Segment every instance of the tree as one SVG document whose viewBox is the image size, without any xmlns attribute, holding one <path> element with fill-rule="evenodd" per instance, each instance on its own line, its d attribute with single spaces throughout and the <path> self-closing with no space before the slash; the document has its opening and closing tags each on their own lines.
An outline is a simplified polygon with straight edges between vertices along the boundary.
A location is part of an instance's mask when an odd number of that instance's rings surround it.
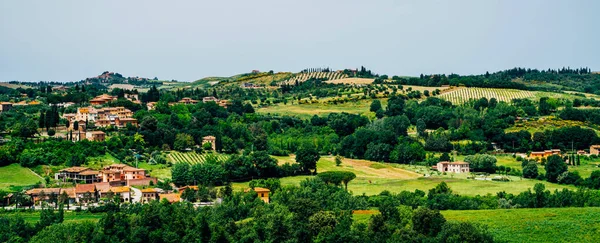
<svg viewBox="0 0 600 243">
<path fill-rule="evenodd" d="M 553 156 L 549 156 L 547 162 L 545 166 L 546 173 L 546 177 L 547 181 L 552 182 L 557 182 L 558 176 L 569 169 L 567 165 L 559 155 L 551 155 Z"/>
<path fill-rule="evenodd" d="M 320 158 L 320 156 L 318 152 L 314 146 L 312 146 L 308 145 L 303 147 L 296 152 L 296 156 L 295 160 L 299 163 L 302 169 L 305 173 L 310 173 L 312 169 L 313 171 L 314 169 L 314 173 L 317 173 L 317 165 L 316 167 L 317 162 Z"/>
<path fill-rule="evenodd" d="M 45 113 L 42 111 L 40 111 L 40 115 L 38 121 L 38 127 L 41 129 L 45 128 L 46 124 L 45 119 Z"/>
<path fill-rule="evenodd" d="M 416 123 L 416 127 L 418 135 L 421 137 L 426 137 L 427 133 L 426 132 L 426 124 L 422 118 L 419 118 Z"/>
<path fill-rule="evenodd" d="M 403 98 L 399 96 L 391 96 L 388 101 L 388 104 L 386 108 L 386 112 L 385 112 L 387 116 L 393 116 L 402 115 L 402 114 L 404 110 L 405 102 Z"/>
<path fill-rule="evenodd" d="M 548 102 L 549 98 L 547 97 L 541 97 L 539 101 L 538 112 L 539 110 L 540 115 L 549 115 L 551 112 L 552 107 L 551 106 Z"/>
<path fill-rule="evenodd" d="M 442 214 L 437 210 L 432 210 L 425 207 L 421 207 L 414 211 L 412 220 L 413 224 L 413 229 L 419 233 L 428 236 L 436 236 L 442 229 L 446 221 Z"/>
<path fill-rule="evenodd" d="M 172 179 L 173 183 L 177 186 L 183 186 L 188 184 L 189 172 L 190 168 L 189 164 L 185 163 L 176 163 L 172 168 L 171 170 L 172 174 Z"/>
<path fill-rule="evenodd" d="M 372 112 L 376 112 L 381 109 L 382 109 L 382 106 L 380 100 L 376 99 L 374 100 L 373 100 L 370 106 L 370 111 Z"/>
<path fill-rule="evenodd" d="M 470 155 L 465 157 L 464 161 L 469 163 L 470 170 L 474 171 L 475 172 L 480 172 L 495 173 L 496 169 L 496 165 L 497 159 L 493 156 L 485 154 L 477 154 L 475 155 Z"/>
<path fill-rule="evenodd" d="M 342 157 L 340 155 L 336 155 L 338 156 L 335 156 L 335 162 L 336 166 L 340 166 L 342 163 Z"/>
<path fill-rule="evenodd" d="M 451 159 L 448 153 L 444 153 L 440 156 L 439 161 L 451 161 Z"/>
<path fill-rule="evenodd" d="M 177 134 L 175 139 L 174 146 L 173 146 L 175 150 L 179 150 L 182 151 L 188 148 L 190 148 L 194 146 L 195 144 L 194 140 L 192 136 L 184 133 L 180 133 L 178 134 Z"/>
<path fill-rule="evenodd" d="M 531 179 L 537 178 L 538 174 L 538 168 L 536 162 L 532 161 L 528 162 L 527 162 L 525 166 L 524 165 L 522 169 L 523 177 L 526 178 L 533 178 Z"/>
</svg>

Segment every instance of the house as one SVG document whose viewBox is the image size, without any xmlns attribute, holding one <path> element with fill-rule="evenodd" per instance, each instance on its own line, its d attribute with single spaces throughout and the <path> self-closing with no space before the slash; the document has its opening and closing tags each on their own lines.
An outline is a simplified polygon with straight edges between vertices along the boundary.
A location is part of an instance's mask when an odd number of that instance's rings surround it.
<svg viewBox="0 0 600 243">
<path fill-rule="evenodd" d="M 224 108 L 228 108 L 226 107 L 232 103 L 228 100 L 220 100 L 218 103 L 218 105 Z"/>
<path fill-rule="evenodd" d="M 111 187 L 110 183 L 108 182 L 101 182 L 97 183 L 94 183 L 95 186 L 97 191 L 98 197 L 99 198 L 106 198 L 106 195 L 109 191 Z"/>
<path fill-rule="evenodd" d="M 60 194 L 61 196 L 64 192 L 64 194 L 67 194 L 68 200 L 68 204 L 72 204 L 75 203 L 76 200 L 75 187 L 71 187 L 69 188 L 62 188 Z"/>
<path fill-rule="evenodd" d="M 100 142 L 105 141 L 106 134 L 104 132 L 100 131 L 92 131 L 94 132 L 90 132 L 86 133 L 86 138 L 91 141 L 95 141 Z"/>
<path fill-rule="evenodd" d="M 126 127 L 128 124 L 133 126 L 136 127 L 138 126 L 138 122 L 137 119 L 133 118 L 115 118 L 114 123 L 116 127 L 121 127 L 119 128 Z"/>
<path fill-rule="evenodd" d="M 112 187 L 108 190 L 111 192 L 113 192 L 115 197 L 119 197 L 121 202 L 131 202 L 131 188 L 128 186 L 121 186 L 119 187 Z"/>
<path fill-rule="evenodd" d="M 213 102 L 218 103 L 219 101 L 220 100 L 212 96 L 208 96 L 210 97 L 204 97 L 202 101 L 204 102 L 202 103 Z"/>
<path fill-rule="evenodd" d="M 117 99 L 117 97 L 115 96 L 111 96 L 107 94 L 104 94 L 97 96 L 91 100 L 90 99 L 90 104 L 94 106 L 100 106 Z"/>
<path fill-rule="evenodd" d="M 168 194 L 159 194 L 159 200 L 161 200 L 162 202 L 163 199 L 166 200 L 171 203 L 180 202 L 181 200 L 181 195 L 178 193 L 172 193 Z"/>
<path fill-rule="evenodd" d="M 600 145 L 591 145 L 590 148 L 590 155 L 600 155 Z"/>
<path fill-rule="evenodd" d="M 114 164 L 112 165 L 106 166 L 100 171 L 99 176 L 99 180 L 103 182 L 113 182 L 128 186 L 147 186 L 151 184 L 157 184 L 157 179 L 155 178 L 147 177 L 145 170 L 136 168 L 123 164 Z"/>
<path fill-rule="evenodd" d="M 577 153 L 579 155 L 588 155 L 588 153 L 586 151 L 582 150 L 578 150 Z"/>
<path fill-rule="evenodd" d="M 181 104 L 187 104 L 185 105 L 191 104 L 195 104 L 199 102 L 196 100 L 194 100 L 190 98 L 186 97 L 187 98 L 183 98 L 179 101 L 177 102 Z"/>
<path fill-rule="evenodd" d="M 213 136 L 207 136 L 203 137 L 202 141 L 202 145 L 204 145 L 206 143 L 210 143 L 213 151 L 217 150 L 216 149 L 216 138 Z"/>
<path fill-rule="evenodd" d="M 154 110 L 157 102 L 149 102 L 145 105 L 147 106 L 147 110 Z"/>
<path fill-rule="evenodd" d="M 37 202 L 41 201 L 45 201 L 48 202 L 54 200 L 58 200 L 58 196 L 60 195 L 61 188 L 34 188 L 36 189 L 31 189 L 25 192 L 25 194 L 29 195 L 32 199 L 34 206 Z"/>
<path fill-rule="evenodd" d="M 55 174 L 55 179 L 64 181 L 69 180 L 78 183 L 83 183 L 90 184 L 99 181 L 99 172 L 85 167 L 81 167 L 75 166 L 77 167 L 71 167 L 60 170 L 59 172 Z"/>
<path fill-rule="evenodd" d="M 95 202 L 97 198 L 97 192 L 96 188 L 94 184 L 77 184 L 75 188 L 75 192 L 76 202 L 79 203 L 86 203 Z"/>
<path fill-rule="evenodd" d="M 469 163 L 460 161 L 458 162 L 452 162 L 445 161 L 437 163 L 436 168 L 438 171 L 443 172 L 464 173 L 469 173 L 470 171 L 469 167 Z"/>
<path fill-rule="evenodd" d="M 154 200 L 158 200 L 159 198 L 159 193 L 157 189 L 153 188 L 145 188 L 147 189 L 142 189 L 140 190 L 142 194 L 141 202 L 143 203 L 147 203 Z"/>
<path fill-rule="evenodd" d="M 2 112 L 6 112 L 12 109 L 13 104 L 9 102 L 1 102 L 0 105 L 0 113 Z"/>
<path fill-rule="evenodd" d="M 249 188 L 244 191 L 244 192 L 248 192 L 252 190 L 254 190 L 257 194 L 260 199 L 266 203 L 269 203 L 269 196 L 270 190 L 266 188 L 258 187 L 254 187 L 256 188 Z"/>
<path fill-rule="evenodd" d="M 177 189 L 180 193 L 188 189 L 196 191 L 200 190 L 199 189 L 199 187 L 197 186 L 185 186 L 181 187 Z"/>
<path fill-rule="evenodd" d="M 550 149 L 552 150 L 536 151 L 530 153 L 530 157 L 535 159 L 536 158 L 546 158 L 553 155 L 559 155 L 561 154 L 561 150 L 559 149 Z"/>
</svg>

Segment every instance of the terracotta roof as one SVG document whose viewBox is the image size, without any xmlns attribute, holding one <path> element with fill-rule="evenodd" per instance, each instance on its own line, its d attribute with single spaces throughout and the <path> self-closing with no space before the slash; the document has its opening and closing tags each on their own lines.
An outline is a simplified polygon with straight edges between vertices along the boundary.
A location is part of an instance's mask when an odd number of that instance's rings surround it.
<svg viewBox="0 0 600 243">
<path fill-rule="evenodd" d="M 111 187 L 109 183 L 107 182 L 103 182 L 99 183 L 94 183 L 94 186 L 95 184 L 97 190 L 103 193 L 108 192 L 108 191 L 110 188 Z"/>
<path fill-rule="evenodd" d="M 266 188 L 259 187 L 255 187 L 254 190 L 254 191 L 259 192 L 270 192 L 270 190 Z"/>
<path fill-rule="evenodd" d="M 270 192 L 270 190 L 266 188 L 258 187 L 253 188 L 255 189 L 249 188 L 245 189 L 244 192 L 248 192 L 252 190 L 254 190 L 256 192 Z"/>
<path fill-rule="evenodd" d="M 75 195 L 75 188 L 73 187 L 69 187 L 71 188 L 65 188 L 61 189 L 61 195 L 64 191 L 69 197 L 69 198 L 73 198 L 77 197 Z"/>
<path fill-rule="evenodd" d="M 189 189 L 193 190 L 198 191 L 198 186 L 184 186 L 179 188 L 178 187 L 178 191 L 182 192 L 189 188 Z"/>
<path fill-rule="evenodd" d="M 75 192 L 78 193 L 82 193 L 91 192 L 91 193 L 95 192 L 96 189 L 94 184 L 77 184 L 75 188 Z"/>
<path fill-rule="evenodd" d="M 50 194 L 54 193 L 55 194 L 59 194 L 61 189 L 59 188 L 34 188 L 36 189 L 31 189 L 27 191 L 26 190 L 26 194 L 31 195 L 37 195 L 41 193 L 42 192 L 44 192 L 44 194 Z"/>
<path fill-rule="evenodd" d="M 123 171 L 145 171 L 145 169 L 133 168 L 135 167 L 126 166 L 128 167 L 123 168 Z"/>
<path fill-rule="evenodd" d="M 154 188 L 147 188 L 139 190 L 143 193 L 157 193 L 158 191 Z"/>
<path fill-rule="evenodd" d="M 100 131 L 92 131 L 91 134 L 106 134 L 104 132 Z"/>
<path fill-rule="evenodd" d="M 459 161 L 455 162 L 449 163 L 454 165 L 467 164 L 468 166 L 469 163 L 461 161 Z"/>
<path fill-rule="evenodd" d="M 164 199 L 168 199 L 166 200 L 172 203 L 175 202 L 179 202 L 181 200 L 180 196 L 181 195 L 176 193 L 172 193 L 170 194 L 159 194 L 159 196 L 160 200 Z"/>
<path fill-rule="evenodd" d="M 81 175 L 98 175 L 99 173 L 99 171 L 91 170 L 85 170 L 85 171 L 78 173 Z"/>
<path fill-rule="evenodd" d="M 205 140 L 213 140 L 216 138 L 213 136 L 206 136 L 202 138 Z"/>
<path fill-rule="evenodd" d="M 59 171 L 62 172 L 67 172 L 80 173 L 84 171 L 89 170 L 89 168 L 83 167 L 68 167 L 70 168 L 66 168 Z"/>
<path fill-rule="evenodd" d="M 126 186 L 122 186 L 120 187 L 114 187 L 110 188 L 110 192 L 111 191 L 115 193 L 120 193 L 129 192 L 131 191 L 130 187 Z"/>
</svg>

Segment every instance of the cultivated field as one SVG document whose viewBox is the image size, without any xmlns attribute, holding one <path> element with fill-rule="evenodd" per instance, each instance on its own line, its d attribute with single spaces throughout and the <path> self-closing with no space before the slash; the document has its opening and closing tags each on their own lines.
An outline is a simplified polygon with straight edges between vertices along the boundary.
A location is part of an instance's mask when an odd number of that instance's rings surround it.
<svg viewBox="0 0 600 243">
<path fill-rule="evenodd" d="M 212 156 L 218 161 L 225 161 L 228 157 L 227 155 L 221 154 L 214 154 L 210 153 L 204 154 L 200 154 L 193 152 L 184 152 L 184 153 L 176 151 L 172 151 L 168 153 L 166 157 L 169 162 L 174 163 L 186 163 L 191 164 L 204 163 L 208 158 Z"/>
<path fill-rule="evenodd" d="M 340 72 L 312 72 L 308 73 L 300 73 L 296 74 L 292 77 L 284 81 L 283 82 L 283 83 L 288 84 L 295 84 L 296 81 L 301 82 L 303 82 L 309 79 L 314 78 L 321 78 L 329 80 L 335 80 L 347 78 L 348 76 Z"/>
<path fill-rule="evenodd" d="M 18 190 L 20 187 L 32 185 L 43 180 L 37 175 L 30 170 L 21 166 L 21 165 L 15 163 L 7 166 L 0 167 L 0 190 Z"/>
<path fill-rule="evenodd" d="M 349 171 L 354 172 L 358 177 L 348 184 L 348 190 L 352 191 L 354 195 L 362 195 L 360 194 L 373 195 L 378 194 L 385 190 L 396 193 L 403 191 L 413 191 L 416 189 L 427 191 L 443 181 L 447 183 L 455 193 L 472 196 L 476 195 L 495 194 L 501 191 L 509 193 L 517 194 L 532 188 L 537 183 L 541 183 L 545 185 L 548 190 L 562 189 L 563 188 L 575 189 L 575 186 L 568 186 L 549 183 L 542 181 L 526 179 L 522 179 L 518 177 L 510 177 L 511 182 L 501 182 L 486 180 L 477 180 L 467 179 L 468 174 L 458 174 L 438 175 L 434 173 L 430 176 L 431 171 L 426 167 L 374 162 L 363 160 L 344 159 L 340 167 L 335 166 L 334 159 L 332 156 L 324 156 L 317 164 L 317 172 L 336 170 Z M 297 176 L 281 178 L 282 185 L 297 185 L 310 176 Z M 235 190 L 241 190 L 248 187 L 248 183 L 234 183 Z M 283 163 L 294 162 L 293 158 L 287 157 L 275 157 Z"/>
<path fill-rule="evenodd" d="M 105 214 L 101 213 L 94 214 L 85 212 L 78 212 L 80 213 L 69 211 L 64 211 L 64 222 L 75 222 L 90 221 L 95 222 L 99 220 Z M 15 217 L 20 217 L 24 219 L 27 223 L 36 224 L 40 219 L 40 212 L 20 212 L 12 213 L 12 212 L 5 215 Z M 71 209 L 73 209 L 77 206 L 70 205 Z"/>
<path fill-rule="evenodd" d="M 484 97 L 488 99 L 495 98 L 499 101 L 502 101 L 510 103 L 513 99 L 521 99 L 532 98 L 536 97 L 534 92 L 512 89 L 483 88 L 456 88 L 455 90 L 449 91 L 438 96 L 438 97 L 449 101 L 455 104 L 461 104 L 467 102 L 472 99 L 476 100 Z"/>
</svg>

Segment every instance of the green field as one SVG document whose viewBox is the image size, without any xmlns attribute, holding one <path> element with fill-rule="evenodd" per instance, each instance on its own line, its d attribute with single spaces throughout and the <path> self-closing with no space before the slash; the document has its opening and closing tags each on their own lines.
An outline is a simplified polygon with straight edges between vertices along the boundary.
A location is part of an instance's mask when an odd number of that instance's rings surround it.
<svg viewBox="0 0 600 243">
<path fill-rule="evenodd" d="M 149 164 L 145 162 L 141 162 L 139 163 L 138 164 L 138 168 L 144 169 L 147 170 L 150 175 L 150 176 L 155 177 L 159 179 L 171 179 L 171 169 L 169 166 L 162 164 Z"/>
<path fill-rule="evenodd" d="M 590 159 L 581 157 L 581 165 L 577 166 L 568 166 L 569 171 L 578 171 L 582 178 L 586 178 L 590 176 L 593 171 L 600 170 L 598 166 L 600 163 L 600 159 Z M 501 165 L 510 167 L 522 170 L 521 163 L 511 156 L 507 155 L 500 155 L 496 156 L 497 160 L 497 165 Z M 538 173 L 545 173 L 545 168 L 538 162 Z M 464 156 L 457 156 L 459 160 L 464 160 Z"/>
<path fill-rule="evenodd" d="M 548 190 L 562 189 L 563 188 L 576 189 L 572 186 L 555 184 L 542 181 L 512 177 L 510 182 L 501 182 L 486 180 L 477 180 L 467 179 L 468 174 L 456 174 L 438 175 L 434 173 L 430 176 L 424 178 L 423 174 L 431 174 L 430 170 L 427 167 L 372 162 L 363 160 L 344 159 L 340 167 L 335 166 L 334 158 L 330 156 L 324 156 L 317 164 L 317 168 L 318 172 L 337 170 L 349 171 L 354 172 L 358 177 L 348 184 L 348 190 L 353 192 L 354 195 L 362 195 L 360 194 L 373 195 L 378 194 L 385 190 L 396 193 L 403 191 L 413 191 L 416 189 L 427 191 L 442 182 L 446 182 L 456 194 L 475 196 L 473 195 L 497 194 L 495 193 L 502 191 L 509 193 L 517 194 L 531 188 L 537 183 L 541 183 L 545 185 Z M 282 185 L 297 185 L 310 176 L 294 176 L 280 179 Z M 248 187 L 248 182 L 244 183 L 233 183 L 234 189 L 241 190 Z M 293 159 L 288 157 L 276 157 L 283 163 L 293 161 Z"/>
<path fill-rule="evenodd" d="M 19 190 L 19 187 L 27 186 L 42 182 L 41 178 L 30 170 L 21 166 L 21 165 L 15 163 L 4 167 L 0 167 L 0 190 Z"/>
<path fill-rule="evenodd" d="M 369 117 L 374 117 L 374 113 L 369 111 L 370 105 L 372 101 L 370 98 L 365 100 L 360 100 L 353 102 L 348 102 L 335 104 L 323 103 L 300 104 L 294 103 L 295 104 L 288 103 L 287 105 L 283 104 L 274 105 L 258 108 L 256 112 L 260 113 L 281 116 L 287 115 L 290 116 L 295 116 L 306 119 L 311 117 L 314 115 L 325 116 L 331 113 L 339 113 L 344 112 L 354 114 L 360 114 Z M 387 104 L 387 99 L 381 99 L 383 105 Z"/>
<path fill-rule="evenodd" d="M 186 163 L 191 164 L 204 163 L 209 157 L 214 156 L 214 158 L 218 161 L 222 162 L 228 159 L 228 155 L 223 154 L 211 153 L 199 154 L 195 152 L 186 152 L 170 151 L 166 156 L 167 160 L 172 163 Z"/>
<path fill-rule="evenodd" d="M 600 208 L 545 208 L 541 209 L 479 210 L 457 211 L 443 211 L 442 213 L 448 220 L 452 220 L 474 222 L 485 224 L 489 227 L 490 232 L 494 235 L 496 240 L 511 242 L 600 242 Z"/>
<path fill-rule="evenodd" d="M 85 212 L 81 212 L 77 213 L 78 212 L 64 211 L 64 222 L 72 222 L 91 221 L 95 222 L 99 220 L 104 215 L 100 213 L 94 214 Z M 27 222 L 33 224 L 37 223 L 40 219 L 40 212 L 20 212 L 14 213 L 10 213 L 0 213 L 0 216 L 5 215 L 13 217 L 19 217 L 23 218 Z"/>
<path fill-rule="evenodd" d="M 456 210 L 440 211 L 448 221 L 464 221 L 486 225 L 496 241 L 505 242 L 600 242 L 600 208 L 543 208 L 541 209 L 507 209 L 485 210 Z M 357 212 L 353 215 L 354 223 L 363 223 L 368 224 L 372 215 L 380 213 L 376 210 L 362 210 Z"/>
</svg>

